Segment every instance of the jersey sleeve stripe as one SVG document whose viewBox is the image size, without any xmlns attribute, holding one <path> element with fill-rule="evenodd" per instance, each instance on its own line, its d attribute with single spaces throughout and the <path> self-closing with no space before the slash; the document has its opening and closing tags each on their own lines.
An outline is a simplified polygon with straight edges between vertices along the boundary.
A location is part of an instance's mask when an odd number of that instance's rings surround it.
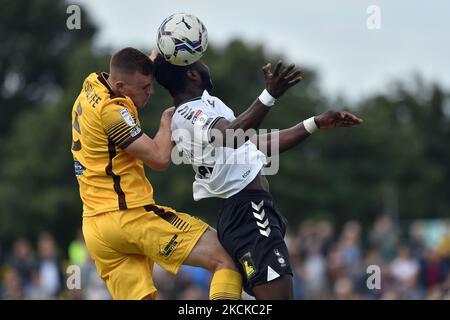
<svg viewBox="0 0 450 320">
<path fill-rule="evenodd" d="M 119 144 L 118 145 L 121 149 L 125 149 L 127 147 L 133 142 L 143 135 L 144 132 L 142 131 L 135 136 L 134 137 L 130 137 Z"/>
<path fill-rule="evenodd" d="M 113 135 L 118 131 L 120 131 L 129 127 L 126 123 L 123 122 L 119 122 L 113 127 L 109 129 L 105 130 L 106 134 L 109 136 Z"/>
<path fill-rule="evenodd" d="M 120 120 L 115 122 L 107 126 L 105 126 L 105 131 L 109 131 L 110 130 L 121 124 L 123 124 L 127 125 L 122 119 Z M 132 117 L 135 123 L 138 124 L 138 122 L 136 118 L 132 115 Z"/>
<path fill-rule="evenodd" d="M 220 119 L 225 118 L 220 116 L 218 117 L 217 117 L 212 121 L 207 130 L 207 135 L 209 143 L 211 143 L 211 132 L 210 132 L 211 130 L 214 126 Z"/>
<path fill-rule="evenodd" d="M 130 130 L 129 130 L 126 129 L 116 133 L 112 138 L 116 143 L 117 144 L 121 143 L 129 137 L 130 137 Z"/>
</svg>

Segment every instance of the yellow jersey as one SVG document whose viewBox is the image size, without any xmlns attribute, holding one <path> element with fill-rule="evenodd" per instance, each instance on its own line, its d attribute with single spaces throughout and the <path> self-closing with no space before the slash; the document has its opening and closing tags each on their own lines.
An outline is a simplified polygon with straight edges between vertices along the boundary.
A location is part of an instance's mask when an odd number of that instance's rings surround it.
<svg viewBox="0 0 450 320">
<path fill-rule="evenodd" d="M 73 106 L 72 113 L 72 152 L 74 160 L 75 174 L 78 180 L 80 194 L 83 204 L 83 216 L 93 216 L 101 213 L 138 207 L 154 203 L 152 186 L 145 175 L 143 162 L 122 150 L 142 135 L 137 108 L 129 97 L 115 95 L 107 81 L 109 74 L 101 72 L 90 74 L 85 80 L 81 91 Z"/>
</svg>

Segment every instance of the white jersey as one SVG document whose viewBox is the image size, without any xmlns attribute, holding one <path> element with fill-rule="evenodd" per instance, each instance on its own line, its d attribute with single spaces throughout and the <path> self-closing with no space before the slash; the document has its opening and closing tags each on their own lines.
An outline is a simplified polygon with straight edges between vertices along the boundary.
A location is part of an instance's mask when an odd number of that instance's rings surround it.
<svg viewBox="0 0 450 320">
<path fill-rule="evenodd" d="M 233 111 L 218 98 L 210 95 L 205 89 L 201 98 L 184 103 L 178 107 L 172 119 L 171 127 L 173 140 L 175 141 L 178 151 L 182 154 L 184 163 L 192 164 L 195 174 L 195 180 L 193 184 L 193 193 L 194 201 L 209 197 L 228 198 L 245 188 L 257 175 L 266 162 L 266 156 L 257 149 L 256 145 L 249 141 L 246 142 L 238 148 L 219 147 L 213 146 L 210 142 L 210 130 L 221 117 L 232 122 L 235 118 Z"/>
</svg>

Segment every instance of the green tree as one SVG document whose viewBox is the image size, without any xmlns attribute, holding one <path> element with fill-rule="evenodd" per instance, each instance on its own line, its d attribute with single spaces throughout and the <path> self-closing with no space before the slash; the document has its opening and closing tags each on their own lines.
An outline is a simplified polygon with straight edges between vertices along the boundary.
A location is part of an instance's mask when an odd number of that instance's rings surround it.
<svg viewBox="0 0 450 320">
<path fill-rule="evenodd" d="M 0 105 L 3 106 L 0 121 L 0 134 L 7 133 L 15 118 L 24 111 L 42 105 L 42 101 L 54 99 L 66 85 L 68 62 L 73 51 L 91 41 L 95 30 L 87 15 L 83 12 L 82 26 L 81 30 L 69 31 L 66 26 L 66 9 L 68 5 L 63 1 L 41 0 L 34 1 L 18 0 L 20 1 L 8 0 L 2 2 L 2 9 L 0 15 Z"/>
</svg>

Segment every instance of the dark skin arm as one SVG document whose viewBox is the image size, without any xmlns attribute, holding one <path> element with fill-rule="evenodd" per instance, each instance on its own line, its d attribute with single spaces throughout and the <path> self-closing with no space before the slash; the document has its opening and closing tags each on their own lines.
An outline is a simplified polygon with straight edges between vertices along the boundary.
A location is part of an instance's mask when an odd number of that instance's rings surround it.
<svg viewBox="0 0 450 320">
<path fill-rule="evenodd" d="M 262 121 L 271 108 L 266 106 L 257 98 L 250 107 L 231 122 L 223 118 L 219 119 L 212 128 L 211 137 L 215 145 L 224 145 L 238 147 L 246 140 L 242 135 L 235 131 L 239 129 L 245 130 L 258 128 Z M 272 74 L 271 64 L 264 65 L 263 69 L 266 85 L 266 89 L 270 95 L 277 99 L 283 95 L 288 89 L 297 84 L 302 80 L 302 71 L 293 64 L 284 69 L 282 61 L 278 61 Z M 234 141 L 236 137 L 239 142 L 235 143 Z"/>
<path fill-rule="evenodd" d="M 302 122 L 290 128 L 282 130 L 275 134 L 268 133 L 263 135 L 253 136 L 251 141 L 256 144 L 259 149 L 269 156 L 286 151 L 297 145 L 311 135 L 305 128 Z M 319 129 L 324 129 L 350 127 L 363 123 L 363 120 L 348 112 L 339 112 L 331 110 L 314 117 L 314 120 Z M 272 145 L 278 138 L 278 147 L 276 150 L 272 150 Z"/>
</svg>

